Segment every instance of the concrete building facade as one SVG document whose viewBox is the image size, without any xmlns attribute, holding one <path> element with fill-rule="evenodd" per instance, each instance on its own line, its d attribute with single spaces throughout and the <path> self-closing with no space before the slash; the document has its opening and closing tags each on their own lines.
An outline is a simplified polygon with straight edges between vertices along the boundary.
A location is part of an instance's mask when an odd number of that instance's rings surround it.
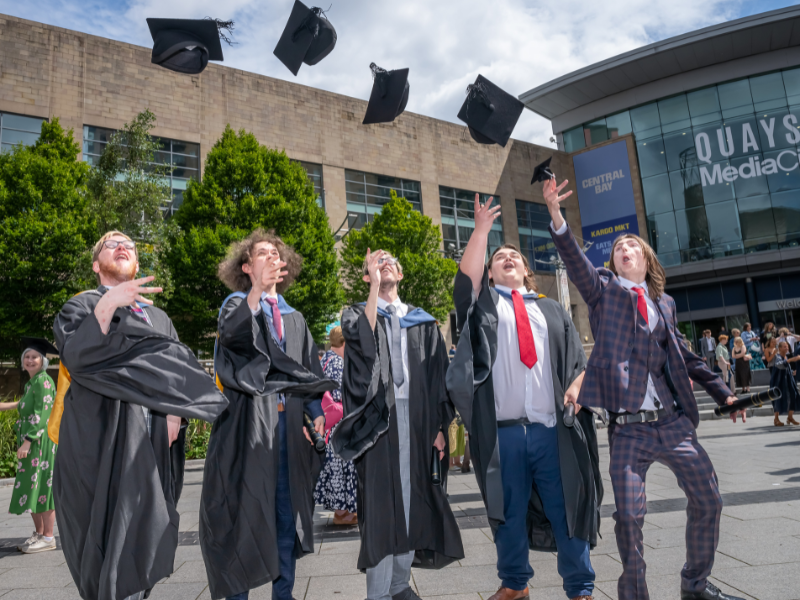
<svg viewBox="0 0 800 600">
<path fill-rule="evenodd" d="M 91 161 L 100 153 L 105 136 L 148 108 L 159 119 L 154 134 L 166 141 L 164 157 L 177 167 L 173 185 L 177 205 L 188 177 L 202 177 L 204 158 L 227 126 L 252 132 L 262 144 L 285 151 L 289 157 L 302 162 L 319 191 L 334 231 L 341 225 L 357 227 L 377 211 L 391 188 L 405 193 L 422 212 L 443 228 L 445 252 L 463 249 L 474 225 L 471 219 L 472 197 L 499 196 L 503 215 L 491 242 L 522 244 L 537 273 L 542 293 L 557 298 L 553 265 L 543 263 L 555 254 L 546 231 L 546 212 L 540 186 L 529 185 L 533 166 L 553 155 L 552 169 L 560 176 L 575 181 L 571 158 L 564 152 L 511 139 L 506 147 L 479 145 L 471 139 L 464 126 L 406 112 L 392 124 L 361 125 L 367 102 L 213 63 L 197 76 L 183 75 L 150 64 L 150 49 L 0 14 L 0 142 L 6 149 L 10 144 L 35 142 L 40 120 L 58 118 L 84 148 L 84 159 Z M 586 307 L 573 287 L 570 296 L 576 322 L 587 343 L 591 341 Z M 580 215 L 574 195 L 565 204 L 566 219 L 579 232 Z"/>
</svg>

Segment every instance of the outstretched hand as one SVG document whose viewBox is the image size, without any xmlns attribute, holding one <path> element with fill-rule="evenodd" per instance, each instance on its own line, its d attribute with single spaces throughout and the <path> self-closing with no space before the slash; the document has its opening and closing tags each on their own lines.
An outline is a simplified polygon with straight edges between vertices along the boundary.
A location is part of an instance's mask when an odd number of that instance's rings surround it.
<svg viewBox="0 0 800 600">
<path fill-rule="evenodd" d="M 152 305 L 153 301 L 143 296 L 143 294 L 151 294 L 163 292 L 161 287 L 148 287 L 144 285 L 154 280 L 155 276 L 148 276 L 119 284 L 110 289 L 103 297 L 109 305 L 115 309 L 120 307 L 129 306 L 136 302 Z"/>
<path fill-rule="evenodd" d="M 560 211 L 560 202 L 572 195 L 572 189 L 561 196 L 559 193 L 570 181 L 565 180 L 557 186 L 555 178 L 551 178 L 543 182 L 543 194 L 555 229 L 557 230 L 563 225 L 564 221 Z"/>
<path fill-rule="evenodd" d="M 478 193 L 476 193 L 474 203 L 474 211 L 475 231 L 484 234 L 488 234 L 491 229 L 494 222 L 500 215 L 501 205 L 492 206 L 493 201 L 493 197 L 490 197 L 485 204 L 481 206 Z"/>
<path fill-rule="evenodd" d="M 736 423 L 737 419 L 737 415 L 741 415 L 742 423 L 746 423 L 746 410 L 741 410 L 735 412 L 730 415 L 733 422 Z M 731 395 L 726 400 L 726 404 L 729 405 L 736 401 L 738 397 Z"/>
<path fill-rule="evenodd" d="M 380 272 L 382 264 L 381 259 L 389 255 L 389 253 L 382 250 L 378 250 L 373 253 L 368 247 L 366 255 L 367 272 L 364 276 L 365 280 L 368 280 L 371 287 L 379 288 L 381 281 L 381 272 Z"/>
<path fill-rule="evenodd" d="M 288 271 L 283 270 L 287 263 L 279 259 L 277 259 L 271 263 L 267 262 L 262 269 L 259 280 L 260 280 L 261 291 L 265 291 L 271 289 L 273 285 L 282 282 L 284 277 L 288 275 Z"/>
</svg>

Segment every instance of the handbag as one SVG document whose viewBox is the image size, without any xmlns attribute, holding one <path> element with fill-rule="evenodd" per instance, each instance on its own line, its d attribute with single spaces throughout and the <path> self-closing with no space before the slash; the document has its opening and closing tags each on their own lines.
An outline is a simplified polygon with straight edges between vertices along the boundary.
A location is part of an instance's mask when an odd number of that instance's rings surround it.
<svg viewBox="0 0 800 600">
<path fill-rule="evenodd" d="M 331 429 L 343 418 L 343 407 L 342 403 L 335 401 L 329 391 L 325 391 L 323 395 L 321 403 L 325 418 L 325 422 L 326 442 L 327 442 Z M 323 366 L 323 372 L 330 360 L 330 357 Z"/>
</svg>

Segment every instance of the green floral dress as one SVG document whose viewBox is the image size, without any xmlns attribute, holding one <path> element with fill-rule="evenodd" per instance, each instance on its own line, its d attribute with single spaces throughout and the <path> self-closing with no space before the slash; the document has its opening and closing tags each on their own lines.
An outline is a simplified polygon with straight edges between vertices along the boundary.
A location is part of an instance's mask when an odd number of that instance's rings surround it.
<svg viewBox="0 0 800 600">
<path fill-rule="evenodd" d="M 56 391 L 53 380 L 42 370 L 26 384 L 25 392 L 19 403 L 19 419 L 16 423 L 17 439 L 17 447 L 21 446 L 25 438 L 31 441 L 30 450 L 26 458 L 18 459 L 17 474 L 9 510 L 10 514 L 39 513 L 54 509 L 52 486 L 54 463 L 57 446 L 50 439 L 47 433 L 47 425 L 53 405 Z"/>
</svg>

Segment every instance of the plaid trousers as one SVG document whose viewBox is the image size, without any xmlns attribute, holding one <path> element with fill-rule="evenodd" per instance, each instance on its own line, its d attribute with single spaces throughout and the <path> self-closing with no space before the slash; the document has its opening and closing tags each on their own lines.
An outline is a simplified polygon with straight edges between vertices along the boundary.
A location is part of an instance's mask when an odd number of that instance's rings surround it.
<svg viewBox="0 0 800 600">
<path fill-rule="evenodd" d="M 650 600 L 645 579 L 646 569 L 642 529 L 646 512 L 645 480 L 647 471 L 652 463 L 657 461 L 665 465 L 676 475 L 679 485 L 688 498 L 686 537 L 687 551 L 685 564 L 681 572 L 681 588 L 690 591 L 702 591 L 712 570 L 719 537 L 719 528 L 722 503 L 716 474 L 708 455 L 698 442 L 694 426 L 688 418 L 681 414 L 673 414 L 658 422 L 621 425 L 612 425 L 609 429 L 610 459 L 610 472 L 616 505 L 614 514 L 616 539 L 624 571 L 618 582 L 618 600 Z"/>
</svg>

